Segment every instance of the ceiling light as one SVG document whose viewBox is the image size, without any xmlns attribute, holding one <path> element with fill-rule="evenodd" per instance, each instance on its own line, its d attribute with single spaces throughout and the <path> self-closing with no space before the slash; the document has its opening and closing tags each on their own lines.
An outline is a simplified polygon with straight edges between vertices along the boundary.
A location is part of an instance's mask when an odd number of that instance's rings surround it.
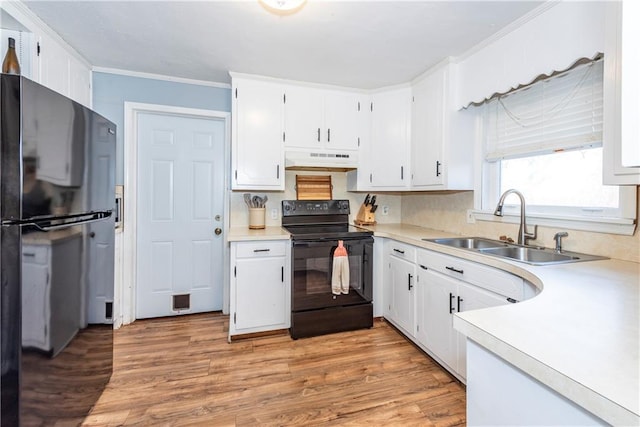
<svg viewBox="0 0 640 427">
<path fill-rule="evenodd" d="M 284 14 L 289 14 L 294 13 L 301 9 L 304 4 L 307 0 L 258 0 L 265 8 L 271 12 L 283 15 Z"/>
</svg>

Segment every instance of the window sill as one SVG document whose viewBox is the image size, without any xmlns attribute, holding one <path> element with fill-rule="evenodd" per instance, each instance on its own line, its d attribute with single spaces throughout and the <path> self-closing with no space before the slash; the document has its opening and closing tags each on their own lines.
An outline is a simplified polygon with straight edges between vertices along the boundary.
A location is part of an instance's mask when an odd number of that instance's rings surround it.
<svg viewBox="0 0 640 427">
<path fill-rule="evenodd" d="M 631 219 L 614 218 L 594 217 L 589 218 L 585 217 L 555 216 L 540 214 L 526 214 L 527 225 L 535 225 L 565 229 L 631 236 L 635 233 L 636 225 L 635 220 Z M 493 212 L 477 210 L 468 210 L 467 221 L 471 223 L 476 221 L 499 222 L 513 224 L 520 224 L 520 215 L 506 214 L 502 217 L 494 216 Z"/>
</svg>

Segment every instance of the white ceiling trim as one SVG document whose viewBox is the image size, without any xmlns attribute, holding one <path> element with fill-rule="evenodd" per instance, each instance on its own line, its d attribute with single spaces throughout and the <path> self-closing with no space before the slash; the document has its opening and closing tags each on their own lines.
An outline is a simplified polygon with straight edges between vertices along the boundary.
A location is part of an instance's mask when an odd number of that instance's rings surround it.
<svg viewBox="0 0 640 427">
<path fill-rule="evenodd" d="M 157 74 L 112 68 L 95 66 L 91 68 L 93 72 L 121 75 L 130 77 L 134 77 L 157 80 L 188 84 L 203 86 L 214 87 L 226 89 L 230 89 L 231 85 L 227 83 L 216 82 L 179 77 Z"/>
</svg>

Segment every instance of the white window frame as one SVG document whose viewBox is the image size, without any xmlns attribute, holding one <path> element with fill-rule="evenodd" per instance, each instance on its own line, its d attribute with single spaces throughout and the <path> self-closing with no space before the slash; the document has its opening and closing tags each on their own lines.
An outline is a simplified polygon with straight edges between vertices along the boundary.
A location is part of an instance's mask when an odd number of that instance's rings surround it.
<svg viewBox="0 0 640 427">
<path fill-rule="evenodd" d="M 527 223 L 531 225 L 537 225 L 556 228 L 625 235 L 633 235 L 636 227 L 637 193 L 636 186 L 619 186 L 619 214 L 608 212 L 593 212 L 588 209 L 582 209 L 567 207 L 560 207 L 556 209 L 545 209 L 545 212 L 535 212 L 535 208 L 527 210 Z M 474 190 L 474 209 L 469 211 L 467 216 L 468 222 L 483 221 L 510 223 L 520 223 L 519 205 L 514 209 L 505 209 L 503 217 L 497 217 L 493 213 L 500 196 L 500 163 L 486 161 L 486 137 L 483 128 L 486 104 L 477 107 L 476 145 L 475 156 L 476 172 Z M 520 204 L 514 196 L 514 200 L 508 199 L 509 204 Z"/>
</svg>

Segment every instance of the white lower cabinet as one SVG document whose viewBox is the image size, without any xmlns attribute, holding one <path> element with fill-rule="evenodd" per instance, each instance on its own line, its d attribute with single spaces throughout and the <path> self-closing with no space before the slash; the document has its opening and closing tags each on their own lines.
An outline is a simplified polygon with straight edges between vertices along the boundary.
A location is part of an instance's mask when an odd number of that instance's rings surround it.
<svg viewBox="0 0 640 427">
<path fill-rule="evenodd" d="M 231 265 L 230 314 L 229 337 L 234 335 L 290 328 L 290 241 L 259 241 L 231 242 Z"/>
<path fill-rule="evenodd" d="M 392 322 L 395 326 L 399 328 L 407 335 L 412 337 L 415 333 L 415 290 L 414 292 L 416 274 L 415 255 L 415 247 L 390 240 L 386 242 L 385 256 L 386 254 L 386 261 L 385 265 L 389 271 L 387 276 L 389 285 L 387 288 L 385 306 L 385 317 Z"/>
<path fill-rule="evenodd" d="M 79 264 L 69 263 L 68 259 L 81 259 L 81 233 L 70 233 L 69 236 L 55 240 L 39 239 L 37 244 L 23 243 L 22 252 L 22 346 L 47 352 L 55 356 L 73 339 L 80 327 L 82 306 L 80 282 L 81 273 Z"/>
<path fill-rule="evenodd" d="M 523 279 L 509 273 L 477 263 L 388 239 L 385 243 L 384 265 L 387 270 L 384 277 L 384 317 L 463 382 L 466 377 L 466 337 L 453 329 L 453 318 L 456 313 L 512 303 L 523 300 L 534 295 L 533 291 L 529 292 Z"/>
</svg>

